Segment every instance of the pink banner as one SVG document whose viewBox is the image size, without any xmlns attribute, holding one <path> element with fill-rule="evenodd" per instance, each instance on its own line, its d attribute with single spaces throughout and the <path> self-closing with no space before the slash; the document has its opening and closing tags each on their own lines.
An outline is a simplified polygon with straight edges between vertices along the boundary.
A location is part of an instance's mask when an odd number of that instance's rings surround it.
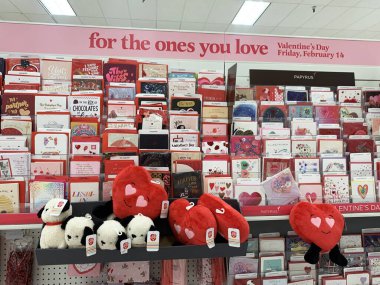
<svg viewBox="0 0 380 285">
<path fill-rule="evenodd" d="M 0 23 L 0 35 L 1 41 L 0 52 L 51 54 L 69 55 L 115 57 L 160 58 L 204 60 L 243 61 L 270 62 L 313 63 L 324 64 L 365 65 L 371 66 L 380 65 L 380 58 L 378 54 L 380 47 L 380 42 L 374 41 L 336 40 L 326 39 L 239 35 L 212 33 L 177 32 L 88 27 L 34 24 Z"/>
</svg>

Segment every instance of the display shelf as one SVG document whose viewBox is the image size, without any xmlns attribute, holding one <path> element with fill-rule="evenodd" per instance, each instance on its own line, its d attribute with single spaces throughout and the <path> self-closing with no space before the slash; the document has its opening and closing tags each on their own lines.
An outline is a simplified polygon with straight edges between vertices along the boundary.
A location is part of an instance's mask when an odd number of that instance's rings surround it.
<svg viewBox="0 0 380 285">
<path fill-rule="evenodd" d="M 41 223 L 37 224 L 24 224 L 6 225 L 0 225 L 0 231 L 17 230 L 25 230 L 40 229 L 42 225 Z"/>
<path fill-rule="evenodd" d="M 131 248 L 127 254 L 121 255 L 119 250 L 97 250 L 96 256 L 86 257 L 85 249 L 43 249 L 37 248 L 35 252 L 38 264 L 41 265 L 55 265 L 76 263 L 76 264 L 113 262 L 130 261 L 158 260 L 175 259 L 185 259 L 208 258 L 223 257 L 242 256 L 246 254 L 247 246 L 247 241 L 239 246 L 241 247 L 230 247 L 226 241 L 219 236 L 215 240 L 215 247 L 210 249 L 207 245 L 203 246 L 187 245 L 176 245 L 174 238 L 172 235 L 167 219 L 156 219 L 154 222 L 156 227 L 160 232 L 160 247 L 158 252 L 149 252 L 145 248 Z M 91 213 L 94 208 L 104 204 L 104 202 L 88 202 L 84 203 L 72 203 L 73 209 L 73 215 L 79 216 L 87 213 Z M 240 209 L 237 200 L 224 200 L 238 211 Z M 197 199 L 187 199 L 191 202 L 197 203 Z M 170 203 L 176 199 L 169 199 Z"/>
<path fill-rule="evenodd" d="M 39 228 L 42 224 L 42 220 L 37 217 L 37 213 L 23 212 L 19 212 L 21 213 L 1 213 L 0 216 L 0 230 L 2 229 L 4 230 L 10 227 L 18 227 L 21 229 L 26 229 L 21 226 L 35 225 L 39 225 Z M 33 227 L 33 229 L 37 228 L 38 227 Z"/>
</svg>

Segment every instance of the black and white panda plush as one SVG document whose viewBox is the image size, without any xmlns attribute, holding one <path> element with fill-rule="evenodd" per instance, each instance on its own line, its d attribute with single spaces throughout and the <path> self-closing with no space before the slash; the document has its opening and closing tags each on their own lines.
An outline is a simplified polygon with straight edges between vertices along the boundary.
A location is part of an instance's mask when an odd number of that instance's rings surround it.
<svg viewBox="0 0 380 285">
<path fill-rule="evenodd" d="M 51 215 L 53 207 L 59 203 L 61 199 L 50 199 L 47 203 L 43 208 L 41 208 L 37 214 L 38 217 L 42 219 L 43 223 L 39 244 L 41 249 L 51 249 L 55 248 L 62 249 L 66 248 L 67 246 L 65 239 L 65 232 L 61 225 L 68 217 L 72 215 L 72 207 L 69 201 L 67 201 L 61 212 L 59 216 L 55 216 Z"/>
<path fill-rule="evenodd" d="M 156 230 L 155 227 L 154 222 L 148 217 L 141 214 L 136 215 L 128 217 L 122 221 L 124 224 L 128 223 L 126 230 L 127 236 L 131 239 L 131 243 L 132 247 L 142 247 L 146 246 L 147 239 L 147 235 L 148 231 L 152 231 Z"/>
<path fill-rule="evenodd" d="M 65 231 L 65 240 L 69 248 L 80 248 L 85 247 L 86 241 L 86 237 L 93 234 L 94 223 L 92 219 L 91 215 L 87 214 L 83 217 L 78 217 L 70 216 L 63 222 L 61 226 Z"/>
<path fill-rule="evenodd" d="M 105 250 L 113 250 L 117 249 L 120 250 L 120 242 L 125 239 L 127 239 L 126 231 L 125 226 L 121 224 L 119 220 L 108 220 L 104 221 L 99 221 L 95 223 L 94 230 L 97 236 L 97 244 L 100 249 Z"/>
</svg>

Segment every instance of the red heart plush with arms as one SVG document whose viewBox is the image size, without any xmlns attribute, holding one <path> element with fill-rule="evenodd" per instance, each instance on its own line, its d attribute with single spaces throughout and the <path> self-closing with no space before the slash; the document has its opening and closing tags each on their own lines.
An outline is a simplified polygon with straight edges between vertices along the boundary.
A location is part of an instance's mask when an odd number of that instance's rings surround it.
<svg viewBox="0 0 380 285">
<path fill-rule="evenodd" d="M 113 184 L 112 194 L 113 208 L 113 212 L 115 216 L 121 219 L 128 217 L 126 216 L 136 215 L 140 213 L 152 219 L 157 218 L 160 214 L 163 201 L 168 199 L 167 191 L 158 183 L 151 181 L 151 175 L 143 167 L 135 166 L 129 166 L 123 170 L 117 175 Z"/>
<path fill-rule="evenodd" d="M 312 244 L 309 250 L 305 255 L 305 260 L 313 265 L 319 261 L 319 252 L 330 252 L 329 255 L 331 261 L 341 266 L 347 266 L 347 261 L 340 252 L 338 245 L 344 229 L 344 218 L 341 213 L 337 210 L 335 206 L 327 204 L 311 204 L 307 202 L 300 202 L 292 208 L 289 221 L 294 231 L 306 242 Z"/>
<path fill-rule="evenodd" d="M 213 229 L 215 238 L 216 234 L 216 230 L 217 224 L 215 219 L 213 215 L 209 209 L 203 206 L 199 205 L 194 206 L 194 204 L 189 202 L 185 199 L 178 199 L 171 203 L 169 209 L 169 224 L 174 235 L 177 241 L 183 244 L 192 245 L 206 245 L 206 234 L 209 229 Z"/>
<path fill-rule="evenodd" d="M 248 239 L 249 231 L 249 225 L 244 216 L 224 201 L 218 197 L 214 196 L 210 194 L 204 194 L 198 199 L 198 204 L 206 207 L 212 212 L 216 219 L 219 233 L 223 238 L 228 239 L 228 229 L 233 228 L 238 229 L 240 233 L 240 243 L 244 242 Z"/>
</svg>

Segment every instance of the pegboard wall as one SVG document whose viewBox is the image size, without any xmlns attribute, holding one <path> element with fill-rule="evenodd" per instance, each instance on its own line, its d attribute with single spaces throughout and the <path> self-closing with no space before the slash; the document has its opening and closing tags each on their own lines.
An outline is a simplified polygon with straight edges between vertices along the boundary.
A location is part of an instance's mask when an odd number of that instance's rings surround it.
<svg viewBox="0 0 380 285">
<path fill-rule="evenodd" d="M 51 266 L 38 266 L 35 258 L 33 266 L 33 284 L 38 285 L 50 285 L 54 284 L 57 285 L 61 284 L 72 285 L 90 284 L 93 285 L 106 284 L 107 280 L 107 265 L 104 265 L 100 276 L 96 277 L 69 277 L 67 274 L 67 265 Z M 6 266 L 10 251 L 11 251 L 11 240 L 6 239 L 4 232 L 0 232 L 0 284 L 5 284 L 6 274 Z M 196 274 L 197 260 L 188 260 L 187 266 L 188 276 L 188 285 L 197 284 Z M 159 281 L 161 272 L 161 261 L 151 261 L 150 266 L 150 279 L 153 281 Z M 40 230 L 23 230 L 24 234 L 33 237 L 34 242 L 36 245 L 40 232 Z"/>
</svg>

